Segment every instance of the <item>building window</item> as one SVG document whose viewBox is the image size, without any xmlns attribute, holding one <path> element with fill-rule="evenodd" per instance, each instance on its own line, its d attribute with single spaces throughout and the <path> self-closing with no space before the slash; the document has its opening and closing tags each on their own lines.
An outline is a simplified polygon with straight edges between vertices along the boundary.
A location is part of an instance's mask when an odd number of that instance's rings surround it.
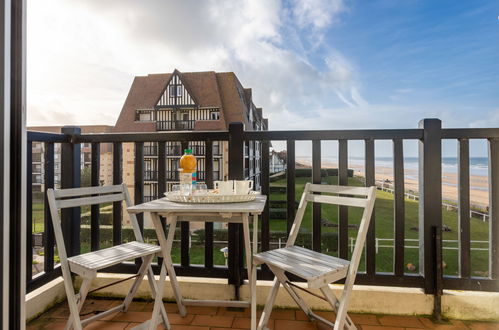
<svg viewBox="0 0 499 330">
<path fill-rule="evenodd" d="M 169 88 L 170 88 L 169 92 L 170 98 L 179 97 L 183 96 L 182 95 L 182 86 L 180 85 L 170 85 Z"/>
<path fill-rule="evenodd" d="M 210 120 L 219 120 L 220 118 L 220 114 L 217 110 L 217 112 L 211 112 L 210 115 Z"/>
</svg>

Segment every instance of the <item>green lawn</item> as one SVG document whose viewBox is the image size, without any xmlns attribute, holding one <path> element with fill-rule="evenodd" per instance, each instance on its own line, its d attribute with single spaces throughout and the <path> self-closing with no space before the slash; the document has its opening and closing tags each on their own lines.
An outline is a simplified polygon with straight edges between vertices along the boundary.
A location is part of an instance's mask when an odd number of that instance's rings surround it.
<svg viewBox="0 0 499 330">
<path fill-rule="evenodd" d="M 394 232 L 393 213 L 393 195 L 382 191 L 377 191 L 377 195 L 375 207 L 376 229 L 376 238 L 381 239 L 393 239 Z M 418 239 L 418 233 L 414 228 L 418 228 L 418 201 L 405 199 L 405 239 Z M 393 265 L 393 241 L 380 241 L 380 246 L 376 258 L 376 267 L 378 272 L 393 272 Z M 488 270 L 488 251 L 471 251 L 471 268 L 473 276 L 484 276 Z M 444 232 L 443 240 L 457 240 L 458 236 L 457 219 L 457 212 L 443 210 L 443 223 L 450 228 L 450 232 Z M 478 241 L 488 241 L 489 223 L 473 218 L 471 222 L 471 239 Z M 446 264 L 444 271 L 446 275 L 458 275 L 458 249 L 450 250 L 444 249 L 444 260 Z M 418 241 L 406 242 L 405 257 L 405 264 L 411 263 L 418 267 L 419 254 Z M 44 211 L 42 203 L 35 203 L 33 207 L 33 232 L 44 232 L 43 220 Z M 198 245 L 193 238 L 190 254 L 191 264 L 204 264 L 204 246 Z M 322 205 L 322 217 L 333 223 L 337 223 L 338 211 L 336 206 L 330 205 Z M 311 233 L 311 206 L 309 205 L 306 210 L 301 229 L 305 233 Z M 286 231 L 286 220 L 280 219 L 270 219 L 270 231 Z M 225 261 L 223 254 L 220 250 L 226 244 L 217 244 L 214 249 L 214 264 L 219 265 L 224 265 Z M 296 177 L 296 200 L 299 201 L 304 188 L 305 183 L 310 181 L 310 178 Z M 349 224 L 358 224 L 361 216 L 361 209 L 349 208 Z M 179 244 L 175 243 L 172 252 L 173 262 L 180 263 L 180 253 Z M 286 195 L 274 193 L 270 195 L 270 200 L 286 200 Z M 362 183 L 356 178 L 349 178 L 349 185 L 361 187 Z M 330 184 L 337 184 L 337 177 L 326 177 L 321 180 Z M 271 186 L 287 186 L 284 179 L 272 183 Z M 488 248 L 487 244 L 473 242 L 472 247 L 479 248 Z M 322 232 L 337 232 L 337 228 L 322 227 Z M 444 242 L 444 247 L 457 248 L 457 243 Z M 89 251 L 89 243 L 82 243 L 82 253 Z M 356 237 L 357 229 L 349 229 L 349 237 Z M 360 267 L 361 272 L 365 267 L 363 260 Z M 101 243 L 102 248 L 110 244 L 106 242 Z M 335 252 L 322 251 L 335 256 Z M 82 214 L 90 210 L 83 209 Z M 334 246 L 329 250 L 337 250 Z M 414 271 L 418 273 L 418 268 Z"/>
<path fill-rule="evenodd" d="M 376 237 L 380 239 L 394 239 L 393 202 L 393 195 L 386 192 L 377 191 L 375 209 Z M 418 239 L 418 231 L 410 229 L 418 227 L 418 201 L 405 199 L 405 239 Z M 393 248 L 387 247 L 380 247 L 376 259 L 377 271 L 388 272 L 393 272 Z M 443 210 L 443 224 L 449 227 L 451 231 L 443 233 L 443 240 L 458 240 L 457 212 Z M 472 269 L 476 276 L 482 275 L 488 270 L 488 251 L 472 251 Z M 489 223 L 473 218 L 471 222 L 471 240 L 479 240 L 488 241 Z M 452 275 L 458 275 L 458 250 L 450 250 L 444 249 L 444 260 L 446 264 L 445 274 Z M 406 242 L 405 257 L 405 264 L 411 263 L 418 267 L 419 252 L 417 240 L 416 242 Z M 334 223 L 338 223 L 338 213 L 337 206 L 331 205 L 323 205 L 321 211 L 322 217 Z M 306 210 L 300 231 L 311 232 L 312 213 L 310 204 Z M 310 182 L 309 178 L 299 177 L 295 179 L 296 200 L 299 201 L 306 182 Z M 349 224 L 360 224 L 361 210 L 357 208 L 349 208 Z M 271 219 L 270 230 L 286 230 L 286 220 L 280 219 Z M 286 200 L 286 194 L 271 194 L 270 200 Z M 349 186 L 362 186 L 361 182 L 356 178 L 349 178 Z M 330 184 L 337 184 L 337 177 L 326 177 L 321 180 Z M 275 186 L 286 186 L 286 179 L 281 179 L 271 184 Z M 323 227 L 322 232 L 337 232 L 337 228 Z M 444 242 L 444 247 L 457 248 L 457 243 Z M 349 237 L 355 237 L 358 231 L 354 229 L 349 229 Z M 488 246 L 482 243 L 474 243 L 471 247 L 483 248 Z M 379 245 L 393 245 L 393 241 L 383 241 Z M 406 248 L 411 245 L 416 248 Z M 362 263 L 360 269 L 364 268 Z"/>
</svg>

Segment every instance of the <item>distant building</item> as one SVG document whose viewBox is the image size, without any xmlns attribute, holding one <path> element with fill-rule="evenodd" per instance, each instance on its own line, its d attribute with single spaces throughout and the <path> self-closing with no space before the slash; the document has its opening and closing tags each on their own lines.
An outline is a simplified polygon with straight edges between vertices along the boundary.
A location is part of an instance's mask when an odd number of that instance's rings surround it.
<svg viewBox="0 0 499 330">
<path fill-rule="evenodd" d="M 262 109 L 255 106 L 252 100 L 252 90 L 243 87 L 233 72 L 192 72 L 182 73 L 176 70 L 172 73 L 156 74 L 135 77 L 115 126 L 98 125 L 80 126 L 83 133 L 130 133 L 172 131 L 208 131 L 227 130 L 230 122 L 243 122 L 245 130 L 266 130 L 269 122 L 262 116 Z M 144 201 L 160 198 L 158 192 L 158 143 L 146 142 L 144 146 Z M 246 142 L 244 153 L 245 157 L 245 178 L 254 180 L 256 189 L 260 188 L 261 149 L 258 141 Z M 213 180 L 224 180 L 228 179 L 228 141 L 213 141 Z M 166 191 L 178 181 L 178 168 L 179 160 L 183 152 L 180 143 L 166 143 Z M 44 143 L 33 142 L 33 191 L 44 191 Z M 135 156 L 134 143 L 122 143 L 123 155 L 122 161 L 123 179 L 127 186 L 134 197 L 134 174 Z M 101 143 L 100 168 L 100 180 L 102 185 L 111 185 L 113 172 L 112 145 L 108 143 Z M 203 141 L 189 143 L 188 147 L 192 149 L 197 159 L 198 181 L 203 182 L 205 178 L 205 147 Z M 81 147 L 81 169 L 91 166 L 91 145 L 85 142 Z M 58 188 L 60 181 L 60 144 L 55 144 L 55 184 Z M 31 131 L 60 133 L 62 126 L 27 127 Z M 128 215 L 124 212 L 124 225 L 129 224 Z"/>
<path fill-rule="evenodd" d="M 230 122 L 243 122 L 246 130 L 266 130 L 268 123 L 262 115 L 262 109 L 255 106 L 252 100 L 252 90 L 243 87 L 233 72 L 180 72 L 176 69 L 173 73 L 157 74 L 135 77 L 124 105 L 112 132 L 148 132 L 171 131 L 208 131 L 227 130 Z M 144 144 L 144 200 L 158 199 L 158 144 L 153 142 Z M 255 187 L 260 188 L 260 142 L 249 142 L 245 147 L 245 177 L 255 180 Z M 225 180 L 228 175 L 228 142 L 216 140 L 213 144 L 213 180 Z M 178 182 L 178 169 L 179 159 L 183 152 L 180 143 L 166 143 L 166 191 L 174 184 Z M 124 143 L 123 148 L 123 177 L 130 190 L 134 190 L 134 143 Z M 205 181 L 205 156 L 204 142 L 190 142 L 189 146 L 198 160 L 197 164 L 198 181 Z"/>
<path fill-rule="evenodd" d="M 44 182 L 44 175 L 45 147 L 43 142 L 32 142 L 32 174 L 33 192 L 45 191 Z M 101 154 L 100 158 L 100 178 L 101 184 L 112 184 L 112 162 L 111 164 L 112 155 L 111 150 L 109 145 L 102 145 L 100 150 Z M 61 147 L 59 142 L 54 145 L 54 183 L 57 188 L 60 184 L 60 177 L 61 169 L 60 164 L 61 158 Z M 108 133 L 112 131 L 113 126 L 103 125 L 83 125 L 79 126 L 83 133 Z M 91 146 L 88 142 L 81 145 L 81 168 L 91 167 Z M 54 133 L 61 133 L 62 126 L 32 126 L 27 128 L 28 131 L 34 131 Z"/>
<path fill-rule="evenodd" d="M 277 152 L 273 150 L 270 152 L 269 161 L 269 170 L 270 174 L 276 173 L 279 172 L 286 170 L 286 151 L 283 151 Z"/>
</svg>

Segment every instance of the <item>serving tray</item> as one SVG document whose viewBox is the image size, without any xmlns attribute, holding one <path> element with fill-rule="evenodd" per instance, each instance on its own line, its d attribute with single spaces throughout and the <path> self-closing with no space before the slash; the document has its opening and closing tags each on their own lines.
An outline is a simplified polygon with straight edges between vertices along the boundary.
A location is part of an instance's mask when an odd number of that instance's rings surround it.
<svg viewBox="0 0 499 330">
<path fill-rule="evenodd" d="M 209 191 L 205 194 L 201 195 L 185 195 L 178 192 L 165 192 L 165 195 L 168 200 L 173 202 L 188 203 L 213 204 L 218 203 L 233 203 L 246 202 L 253 201 L 260 193 L 252 190 L 249 194 L 241 195 L 222 195 L 212 192 L 214 191 Z"/>
</svg>

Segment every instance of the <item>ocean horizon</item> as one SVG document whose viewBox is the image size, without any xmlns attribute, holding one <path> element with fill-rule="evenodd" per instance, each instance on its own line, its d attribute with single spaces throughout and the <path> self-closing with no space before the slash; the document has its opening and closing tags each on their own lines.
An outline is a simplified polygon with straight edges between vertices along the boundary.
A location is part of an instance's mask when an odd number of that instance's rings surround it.
<svg viewBox="0 0 499 330">
<path fill-rule="evenodd" d="M 470 171 L 470 175 L 488 177 L 488 157 L 469 157 Z M 458 157 L 442 157 L 442 173 L 457 174 L 458 170 Z M 393 157 L 375 157 L 375 166 L 391 168 L 393 167 Z M 404 157 L 404 168 L 418 170 L 418 157 Z M 364 157 L 349 157 L 348 162 L 355 165 L 362 166 L 364 165 Z M 338 157 L 322 157 L 322 161 L 337 163 L 338 161 Z M 306 159 L 311 160 L 311 156 L 296 156 L 297 159 Z"/>
</svg>

